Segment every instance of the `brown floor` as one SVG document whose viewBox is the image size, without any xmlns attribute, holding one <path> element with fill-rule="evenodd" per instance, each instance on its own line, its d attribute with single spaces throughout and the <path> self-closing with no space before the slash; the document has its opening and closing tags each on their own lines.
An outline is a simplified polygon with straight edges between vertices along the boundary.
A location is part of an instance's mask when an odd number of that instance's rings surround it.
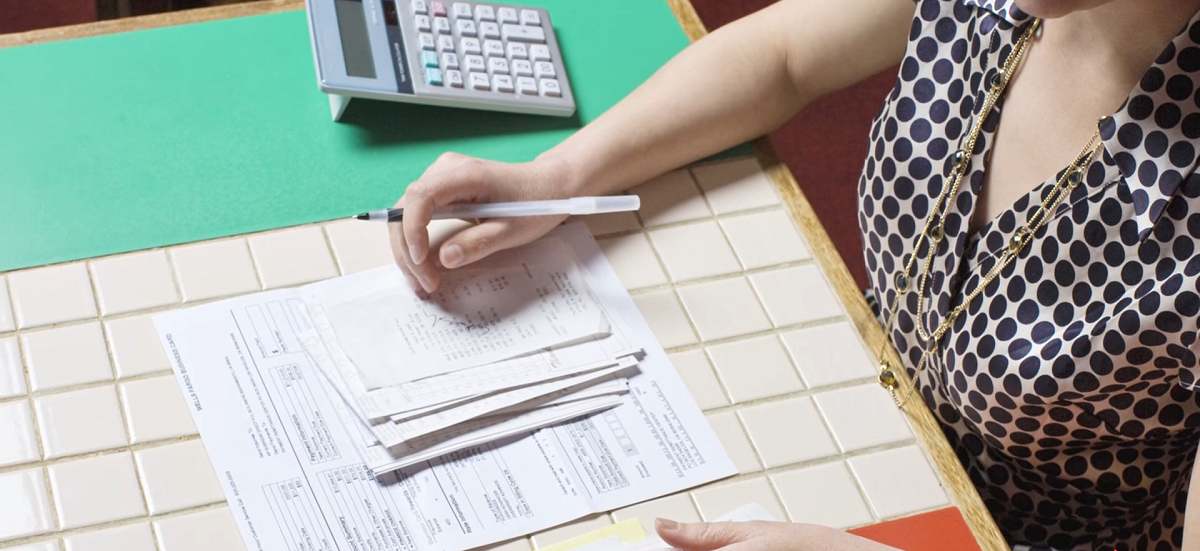
<svg viewBox="0 0 1200 551">
<path fill-rule="evenodd" d="M 895 80 L 895 69 L 891 69 L 848 89 L 830 96 L 812 105 L 788 124 L 769 137 L 779 155 L 793 171 L 861 287 L 866 285 L 857 223 L 856 183 L 867 146 L 866 139 L 871 119 L 877 112 L 881 100 Z M 242 1 L 236 0 L 0 0 L 0 33 L 85 22 L 127 15 L 137 15 L 204 5 Z M 691 0 L 710 30 L 769 4 L 774 0 Z"/>
</svg>

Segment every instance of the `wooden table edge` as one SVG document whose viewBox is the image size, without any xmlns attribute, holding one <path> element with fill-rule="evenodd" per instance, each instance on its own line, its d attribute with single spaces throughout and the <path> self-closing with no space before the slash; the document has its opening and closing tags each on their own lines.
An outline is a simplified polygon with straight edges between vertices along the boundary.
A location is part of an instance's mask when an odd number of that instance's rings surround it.
<svg viewBox="0 0 1200 551">
<path fill-rule="evenodd" d="M 794 220 L 798 223 L 812 250 L 814 257 L 823 270 L 868 347 L 874 350 L 883 349 L 890 360 L 898 364 L 899 357 L 890 345 L 843 261 L 789 169 L 779 160 L 764 139 L 755 143 L 756 156 L 775 185 Z M 0 47 L 9 47 L 207 21 L 301 9 L 305 6 L 302 0 L 263 0 L 254 2 L 111 20 L 10 34 L 0 36 Z M 917 436 L 931 457 L 981 548 L 987 551 L 1009 549 L 973 484 L 944 437 L 938 424 L 921 400 L 909 399 L 902 408 L 917 431 Z M 666 0 L 690 40 L 697 40 L 707 34 L 707 30 L 689 0 Z M 902 374 L 902 384 L 909 385 L 910 381 Z"/>
<path fill-rule="evenodd" d="M 895 365 L 901 365 L 899 356 L 887 340 L 883 329 L 867 304 L 865 298 L 790 170 L 777 157 L 767 141 L 763 139 L 755 142 L 755 153 L 808 242 L 814 257 L 826 275 L 868 348 L 874 351 L 884 350 L 884 355 Z M 976 489 L 944 436 L 938 423 L 922 400 L 915 395 L 906 400 L 902 408 L 916 430 L 918 439 L 929 453 L 981 549 L 1002 551 L 1009 548 Z M 667 0 L 689 39 L 698 41 L 707 31 L 689 0 Z M 910 388 L 911 382 L 904 372 L 900 372 L 902 388 Z"/>
</svg>

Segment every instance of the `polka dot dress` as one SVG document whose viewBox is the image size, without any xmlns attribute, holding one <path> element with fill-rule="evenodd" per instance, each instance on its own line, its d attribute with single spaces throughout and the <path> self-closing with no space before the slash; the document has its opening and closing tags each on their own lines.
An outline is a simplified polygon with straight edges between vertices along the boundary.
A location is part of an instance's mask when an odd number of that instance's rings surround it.
<svg viewBox="0 0 1200 551">
<path fill-rule="evenodd" d="M 1103 148 L 1078 186 L 1022 254 L 992 283 L 942 339 L 940 351 L 920 374 L 912 371 L 921 353 L 915 326 L 932 330 L 996 262 L 1001 251 L 1054 185 L 1054 179 L 1042 183 L 972 235 L 967 230 L 1004 103 L 989 112 L 965 182 L 951 202 L 943 243 L 935 253 L 926 317 L 918 320 L 916 292 L 900 305 L 893 341 L 1010 544 L 1037 548 L 1180 549 L 1188 479 L 1200 438 L 1200 395 L 1191 388 L 1199 370 L 1195 350 L 1200 312 L 1200 177 L 1196 172 L 1200 134 L 1200 19 L 1198 15 L 1165 48 L 1117 112 L 1099 121 Z M 943 190 L 953 157 L 983 105 L 987 84 L 1011 52 L 1029 18 L 1003 0 L 919 0 L 897 83 L 873 125 L 870 150 L 859 185 L 861 225 L 877 314 L 885 320 L 895 295 L 893 276 L 911 248 L 935 197 Z"/>
</svg>

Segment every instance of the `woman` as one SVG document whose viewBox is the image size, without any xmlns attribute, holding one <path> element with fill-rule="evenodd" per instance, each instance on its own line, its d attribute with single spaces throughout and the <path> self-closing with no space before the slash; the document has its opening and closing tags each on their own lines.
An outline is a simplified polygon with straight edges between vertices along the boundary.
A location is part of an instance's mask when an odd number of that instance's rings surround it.
<svg viewBox="0 0 1200 551">
<path fill-rule="evenodd" d="M 464 230 L 431 252 L 425 227 L 433 208 L 453 202 L 537 199 L 612 193 L 775 128 L 811 100 L 900 62 L 899 80 L 870 131 L 870 150 L 859 185 L 861 225 L 873 300 L 918 389 L 894 388 L 899 399 L 923 399 L 934 413 L 1011 545 L 1039 548 L 1175 549 L 1200 540 L 1184 533 L 1185 508 L 1195 517 L 1187 528 L 1200 531 L 1200 505 L 1185 506 L 1200 424 L 1200 400 L 1190 386 L 1200 306 L 1200 177 L 1194 174 L 1200 146 L 1200 0 L 917 0 L 870 0 L 783 0 L 692 45 L 608 113 L 530 163 L 504 164 L 446 154 L 406 191 L 404 226 L 393 232 L 393 251 L 419 291 L 436 290 L 440 273 L 535 239 L 562 222 L 560 218 L 490 220 Z M 873 549 L 877 545 L 832 529 L 792 524 L 681 525 L 661 520 L 659 534 L 681 549 Z"/>
</svg>

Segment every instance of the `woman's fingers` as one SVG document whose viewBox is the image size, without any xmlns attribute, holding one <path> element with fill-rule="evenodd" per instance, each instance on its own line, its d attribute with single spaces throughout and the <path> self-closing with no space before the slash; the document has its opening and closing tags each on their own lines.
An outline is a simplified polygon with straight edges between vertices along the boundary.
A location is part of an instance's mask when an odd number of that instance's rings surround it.
<svg viewBox="0 0 1200 551">
<path fill-rule="evenodd" d="M 424 296 L 436 289 L 439 279 L 438 274 L 432 270 L 430 263 L 420 266 L 414 266 L 409 258 L 404 236 L 401 225 L 396 223 L 390 223 L 388 227 L 389 241 L 392 254 L 396 264 L 401 270 L 410 285 L 420 296 Z"/>
<path fill-rule="evenodd" d="M 460 231 L 441 245 L 439 255 L 440 264 L 448 269 L 455 269 L 478 261 L 497 252 L 526 244 L 541 236 L 560 222 L 563 217 L 541 217 L 518 219 L 492 219 Z"/>
<path fill-rule="evenodd" d="M 429 240 L 427 228 L 435 208 L 458 202 L 472 202 L 482 200 L 489 195 L 489 190 L 495 185 L 494 170 L 488 162 L 448 154 L 432 166 L 421 179 L 411 184 L 404 196 L 404 216 L 402 224 L 408 255 L 414 266 L 425 263 L 429 250 Z"/>
<path fill-rule="evenodd" d="M 755 523 L 738 522 L 690 523 L 680 523 L 670 520 L 661 518 L 656 520 L 656 529 L 660 537 L 667 543 L 676 548 L 687 551 L 710 551 L 724 548 L 752 539 L 755 535 Z"/>
</svg>

